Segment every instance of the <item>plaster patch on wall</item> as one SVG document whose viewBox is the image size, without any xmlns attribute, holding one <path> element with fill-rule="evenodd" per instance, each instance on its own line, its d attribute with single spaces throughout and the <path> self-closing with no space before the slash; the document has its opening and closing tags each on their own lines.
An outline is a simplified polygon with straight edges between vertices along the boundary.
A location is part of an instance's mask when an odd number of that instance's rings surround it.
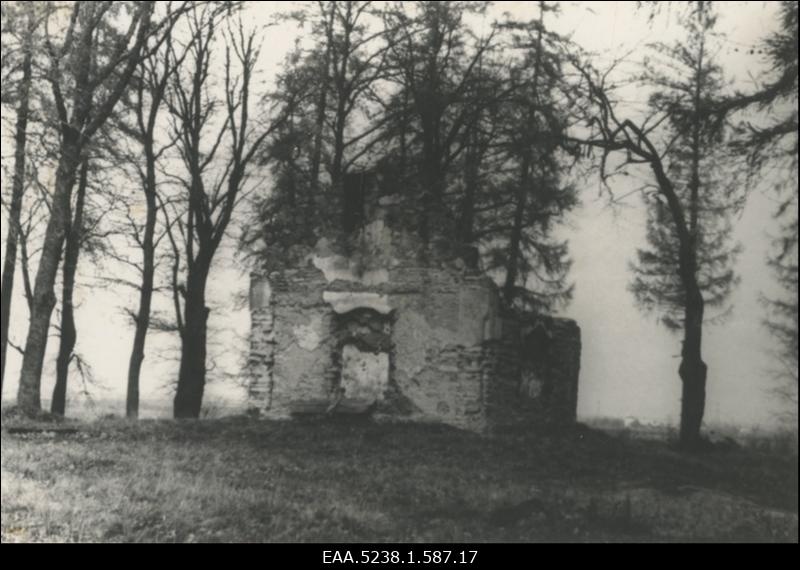
<svg viewBox="0 0 800 570">
<path fill-rule="evenodd" d="M 341 386 L 344 390 L 344 397 L 349 398 L 360 399 L 373 402 L 383 399 L 384 394 L 388 387 L 389 379 L 389 355 L 385 352 L 374 353 L 361 351 L 354 345 L 348 344 L 343 347 L 342 358 Z"/>
<path fill-rule="evenodd" d="M 343 314 L 358 308 L 368 308 L 385 315 L 390 313 L 393 310 L 389 303 L 389 299 L 388 295 L 371 292 L 339 292 L 325 291 L 323 294 L 323 300 L 331 305 L 334 311 L 339 314 Z"/>
<path fill-rule="evenodd" d="M 312 264 L 324 274 L 326 281 L 331 282 L 339 280 L 358 283 L 367 286 L 374 286 L 389 282 L 389 274 L 388 270 L 384 268 L 365 270 L 361 267 L 357 261 L 340 255 L 333 254 L 329 256 L 314 255 L 312 258 Z"/>
<path fill-rule="evenodd" d="M 395 324 L 394 335 L 395 343 L 397 347 L 395 351 L 395 368 L 398 375 L 398 379 L 409 380 L 416 378 L 428 365 L 428 350 L 440 351 L 449 346 L 453 346 L 453 332 L 446 329 L 432 326 L 426 316 L 414 311 L 401 311 Z"/>
<path fill-rule="evenodd" d="M 271 287 L 269 283 L 266 279 L 254 279 L 251 281 L 249 301 L 251 310 L 256 310 L 268 308 L 270 304 L 272 293 Z"/>
<path fill-rule="evenodd" d="M 317 315 L 313 317 L 308 325 L 302 325 L 293 327 L 292 331 L 296 339 L 299 346 L 305 350 L 310 351 L 316 350 L 322 342 L 320 332 L 322 325 L 322 317 Z"/>
<path fill-rule="evenodd" d="M 389 273 L 387 269 L 375 269 L 364 271 L 359 280 L 363 285 L 377 285 L 389 282 Z"/>
</svg>

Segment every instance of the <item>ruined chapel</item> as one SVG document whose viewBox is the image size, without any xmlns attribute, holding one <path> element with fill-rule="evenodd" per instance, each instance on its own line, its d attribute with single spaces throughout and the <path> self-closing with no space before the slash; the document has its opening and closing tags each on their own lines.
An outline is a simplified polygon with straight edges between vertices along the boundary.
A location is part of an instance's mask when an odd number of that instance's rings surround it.
<svg viewBox="0 0 800 570">
<path fill-rule="evenodd" d="M 249 364 L 251 408 L 264 417 L 283 418 L 299 414 L 356 412 L 413 421 L 438 422 L 482 433 L 510 424 L 575 421 L 581 344 L 579 328 L 574 321 L 535 314 L 504 312 L 495 283 L 461 255 L 440 247 L 420 257 L 419 238 L 397 221 L 398 198 L 390 195 L 377 198 L 364 211 L 354 239 L 346 243 L 326 238 L 319 239 L 314 247 L 300 248 L 286 267 L 254 273 L 251 278 L 250 305 L 252 324 Z"/>
</svg>

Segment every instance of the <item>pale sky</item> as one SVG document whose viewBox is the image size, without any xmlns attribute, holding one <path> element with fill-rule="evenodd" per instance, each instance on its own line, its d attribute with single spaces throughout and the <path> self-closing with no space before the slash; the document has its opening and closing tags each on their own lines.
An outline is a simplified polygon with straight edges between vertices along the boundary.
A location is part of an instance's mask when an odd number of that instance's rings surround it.
<svg viewBox="0 0 800 570">
<path fill-rule="evenodd" d="M 562 314 L 578 321 L 582 331 L 583 348 L 579 393 L 579 416 L 632 416 L 645 420 L 676 422 L 679 414 L 680 384 L 677 373 L 681 340 L 638 311 L 627 288 L 631 276 L 628 267 L 637 247 L 644 244 L 644 209 L 637 195 L 629 198 L 624 208 L 610 209 L 595 180 L 583 184 L 582 206 L 572 213 L 569 226 L 559 234 L 568 239 L 574 264 L 571 276 L 576 285 L 574 301 Z M 736 237 L 745 247 L 737 266 L 743 281 L 733 295 L 734 312 L 724 324 L 706 327 L 704 353 L 709 369 L 706 421 L 774 426 L 780 406 L 768 391 L 775 386 L 769 375 L 769 338 L 761 324 L 764 312 L 758 301 L 760 293 L 771 291 L 775 286 L 765 264 L 775 203 L 769 191 L 756 189 L 736 226 Z M 122 314 L 121 306 L 135 307 L 136 299 L 117 290 L 97 289 L 98 277 L 117 270 L 110 264 L 98 271 L 83 257 L 77 294 L 78 351 L 90 362 L 98 384 L 90 389 L 96 398 L 120 398 L 119 413 L 124 413 L 124 391 L 133 331 Z M 563 15 L 548 24 L 597 55 L 596 67 L 637 47 L 628 58 L 637 62 L 651 40 L 670 40 L 677 30 L 663 18 L 650 27 L 644 14 L 636 12 L 634 2 L 562 2 Z M 208 294 L 213 309 L 209 326 L 225 339 L 225 346 L 210 349 L 221 356 L 207 388 L 206 405 L 213 407 L 220 401 L 244 402 L 244 392 L 233 379 L 219 379 L 221 369 L 236 377 L 246 356 L 249 313 L 240 303 L 248 287 L 247 273 L 235 259 L 232 248 L 219 251 Z M 728 35 L 719 58 L 740 88 L 746 91 L 762 66 L 757 56 L 746 52 L 776 26 L 774 2 L 724 2 L 718 28 Z M 174 340 L 162 335 L 150 335 L 142 379 L 142 400 L 158 399 L 169 407 L 171 399 L 169 385 L 175 370 L 153 353 L 174 348 Z M 297 34 L 293 25 L 267 28 L 260 63 L 263 78 L 271 81 Z M 22 298 L 16 294 L 12 324 L 12 340 L 23 345 L 28 317 Z M 253 25 L 269 22 L 270 14 L 290 8 L 287 2 L 262 2 L 249 8 Z M 20 357 L 10 348 L 3 401 L 15 399 Z M 499 9 L 536 16 L 534 2 L 500 2 Z M 54 356 L 50 355 L 43 383 L 43 397 L 50 397 Z M 79 398 L 80 382 L 75 374 L 71 379 L 70 398 Z M 626 193 L 626 186 L 614 187 L 617 196 Z M 58 338 L 52 337 L 49 348 L 54 349 Z M 4 119 L 3 140 L 9 135 Z M 22 286 L 17 276 L 17 293 Z"/>
</svg>

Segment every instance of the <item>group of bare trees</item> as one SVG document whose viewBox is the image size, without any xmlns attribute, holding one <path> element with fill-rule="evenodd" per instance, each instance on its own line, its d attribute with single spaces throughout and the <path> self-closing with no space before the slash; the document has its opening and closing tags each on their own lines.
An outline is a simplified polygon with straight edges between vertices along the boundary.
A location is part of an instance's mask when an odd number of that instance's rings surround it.
<svg viewBox="0 0 800 570">
<path fill-rule="evenodd" d="M 30 96 L 33 74 L 33 36 L 38 23 L 32 6 L 28 5 L 24 14 L 11 14 L 12 8 L 4 5 L 3 19 L 20 20 L 21 34 L 19 52 L 19 63 L 20 75 L 13 100 L 16 105 L 16 114 L 14 143 L 15 147 L 12 186 L 12 193 L 8 215 L 8 225 L 5 254 L 2 277 L 2 311 L 0 355 L 0 390 L 5 372 L 7 350 L 8 346 L 12 295 L 14 285 L 20 236 L 23 234 L 21 221 L 25 178 L 26 151 L 28 140 L 28 126 L 30 111 Z M 3 80 L 6 86 L 6 74 L 4 69 Z M 4 102 L 6 98 L 4 86 Z M 4 61 L 5 68 L 8 64 Z"/>
<path fill-rule="evenodd" d="M 139 383 L 151 329 L 176 332 L 181 345 L 174 415 L 199 417 L 206 378 L 209 310 L 205 294 L 216 256 L 245 197 L 254 205 L 239 247 L 274 264 L 292 244 L 311 243 L 333 231 L 349 236 L 362 224 L 351 181 L 368 169 L 379 173 L 387 191 L 400 196 L 426 253 L 433 243 L 479 252 L 474 262 L 498 280 L 508 310 L 549 310 L 570 300 L 568 248 L 555 231 L 578 201 L 575 165 L 596 165 L 610 189 L 614 173 L 645 167 L 652 181 L 641 189 L 647 211 L 647 238 L 634 263 L 631 289 L 638 303 L 683 336 L 679 374 L 683 387 L 681 439 L 689 447 L 700 442 L 707 372 L 701 347 L 709 307 L 724 308 L 737 279 L 734 268 L 738 245 L 731 243 L 732 215 L 745 204 L 748 177 L 780 160 L 797 170 L 797 5 L 783 2 L 780 32 L 765 40 L 772 68 L 760 91 L 727 93 L 724 71 L 714 59 L 716 8 L 711 2 L 691 2 L 680 8 L 682 42 L 657 46 L 639 81 L 651 93 L 646 116 L 627 116 L 612 84 L 613 70 L 596 68 L 590 56 L 549 27 L 559 15 L 558 3 L 532 2 L 521 17 L 493 17 L 490 2 L 309 2 L 280 18 L 279 25 L 296 25 L 309 36 L 290 53 L 271 93 L 255 93 L 259 49 L 267 34 L 244 25 L 241 2 L 3 2 L 3 104 L 15 109 L 14 150 L 3 278 L 2 347 L 4 369 L 16 266 L 20 266 L 30 312 L 17 403 L 29 415 L 39 412 L 43 364 L 60 282 L 59 348 L 52 411 L 63 415 L 68 377 L 76 346 L 73 298 L 81 252 L 106 247 L 105 256 L 134 270 L 138 306 L 128 309 L 135 329 L 128 370 L 126 414 L 138 416 Z M 770 298 L 771 324 L 797 377 L 797 256 L 796 177 L 787 176 L 782 195 L 780 248 L 770 261 L 789 297 Z M 780 117 L 777 123 L 758 128 L 737 119 L 742 109 Z M 104 231 L 128 237 L 137 256 L 116 254 Z M 166 290 L 174 313 L 167 319 L 154 317 L 154 295 Z M 252 172 L 269 167 L 269 189 L 254 186 Z M 33 277 L 30 239 L 40 218 Z M 730 166 L 744 157 L 749 168 L 738 177 Z M 117 223 L 104 223 L 104 210 L 115 212 Z M 787 101 L 795 107 L 782 115 L 775 109 Z M 121 192 L 115 179 L 137 188 Z"/>
<path fill-rule="evenodd" d="M 205 289 L 214 256 L 225 234 L 253 164 L 265 140 L 280 121 L 265 122 L 258 97 L 252 93 L 259 38 L 238 19 L 239 4 L 226 2 L 49 2 L 4 4 L 4 25 L 13 26 L 18 41 L 7 46 L 17 58 L 4 61 L 4 98 L 9 83 L 16 87 L 7 102 L 16 106 L 15 163 L 3 284 L 3 363 L 7 346 L 17 247 L 24 233 L 23 196 L 30 174 L 26 168 L 32 92 L 36 92 L 37 121 L 56 144 L 47 151 L 55 179 L 45 195 L 47 210 L 36 272 L 28 295 L 30 312 L 17 400 L 20 410 L 33 415 L 41 409 L 41 378 L 60 270 L 60 341 L 51 411 L 64 415 L 68 376 L 76 342 L 73 297 L 80 254 L 102 214 L 86 211 L 95 195 L 113 195 L 114 184 L 102 179 L 98 161 L 108 170 L 135 170 L 144 204 L 144 222 L 127 216 L 143 260 L 125 262 L 141 269 L 139 306 L 134 317 L 136 329 L 129 368 L 127 415 L 138 415 L 138 386 L 156 281 L 157 245 L 169 241 L 174 269 L 175 328 L 180 334 L 182 353 L 175 403 L 176 417 L 198 417 L 205 379 L 206 320 Z M 115 196 L 106 211 L 125 210 L 130 214 L 130 196 Z M 219 93 L 214 83 L 221 79 L 225 86 Z M 27 258 L 22 273 L 27 276 Z"/>
</svg>

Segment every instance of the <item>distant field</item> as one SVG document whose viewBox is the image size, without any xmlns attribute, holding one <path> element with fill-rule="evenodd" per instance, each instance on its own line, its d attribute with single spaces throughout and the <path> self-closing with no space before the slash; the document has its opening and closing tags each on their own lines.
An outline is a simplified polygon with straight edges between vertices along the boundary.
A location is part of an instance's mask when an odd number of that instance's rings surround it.
<svg viewBox="0 0 800 570">
<path fill-rule="evenodd" d="M 704 455 L 682 455 L 662 443 L 620 439 L 579 426 L 561 433 L 508 433 L 487 439 L 440 426 L 379 424 L 355 421 L 272 422 L 235 418 L 190 422 L 105 420 L 92 423 L 29 424 L 73 431 L 12 433 L 8 430 L 29 425 L 5 418 L 2 435 L 2 541 L 146 541 L 169 542 L 220 541 L 402 541 L 484 542 L 488 541 L 735 540 L 797 541 L 798 475 L 797 456 L 747 450 L 731 446 L 712 449 Z"/>
<path fill-rule="evenodd" d="M 67 406 L 67 417 L 89 422 L 114 417 L 120 418 L 125 416 L 125 398 L 95 398 L 89 399 L 82 397 L 69 400 Z M 248 407 L 246 401 L 224 400 L 217 398 L 209 398 L 210 402 L 204 405 L 201 414 L 202 419 L 218 418 L 244 414 Z M 139 417 L 143 419 L 169 419 L 173 417 L 172 401 L 170 397 L 156 399 L 142 399 L 139 404 Z M 50 409 L 50 401 L 45 398 L 42 402 L 42 407 L 45 411 Z"/>
<path fill-rule="evenodd" d="M 798 435 L 795 418 L 794 425 L 788 420 L 783 427 L 740 427 L 733 425 L 704 425 L 703 433 L 711 442 L 721 446 L 733 445 L 768 453 L 798 455 Z M 621 418 L 587 418 L 582 421 L 588 426 L 616 437 L 656 441 L 675 441 L 678 437 L 678 428 L 667 424 L 642 424 L 635 422 L 631 425 L 625 425 Z"/>
</svg>

